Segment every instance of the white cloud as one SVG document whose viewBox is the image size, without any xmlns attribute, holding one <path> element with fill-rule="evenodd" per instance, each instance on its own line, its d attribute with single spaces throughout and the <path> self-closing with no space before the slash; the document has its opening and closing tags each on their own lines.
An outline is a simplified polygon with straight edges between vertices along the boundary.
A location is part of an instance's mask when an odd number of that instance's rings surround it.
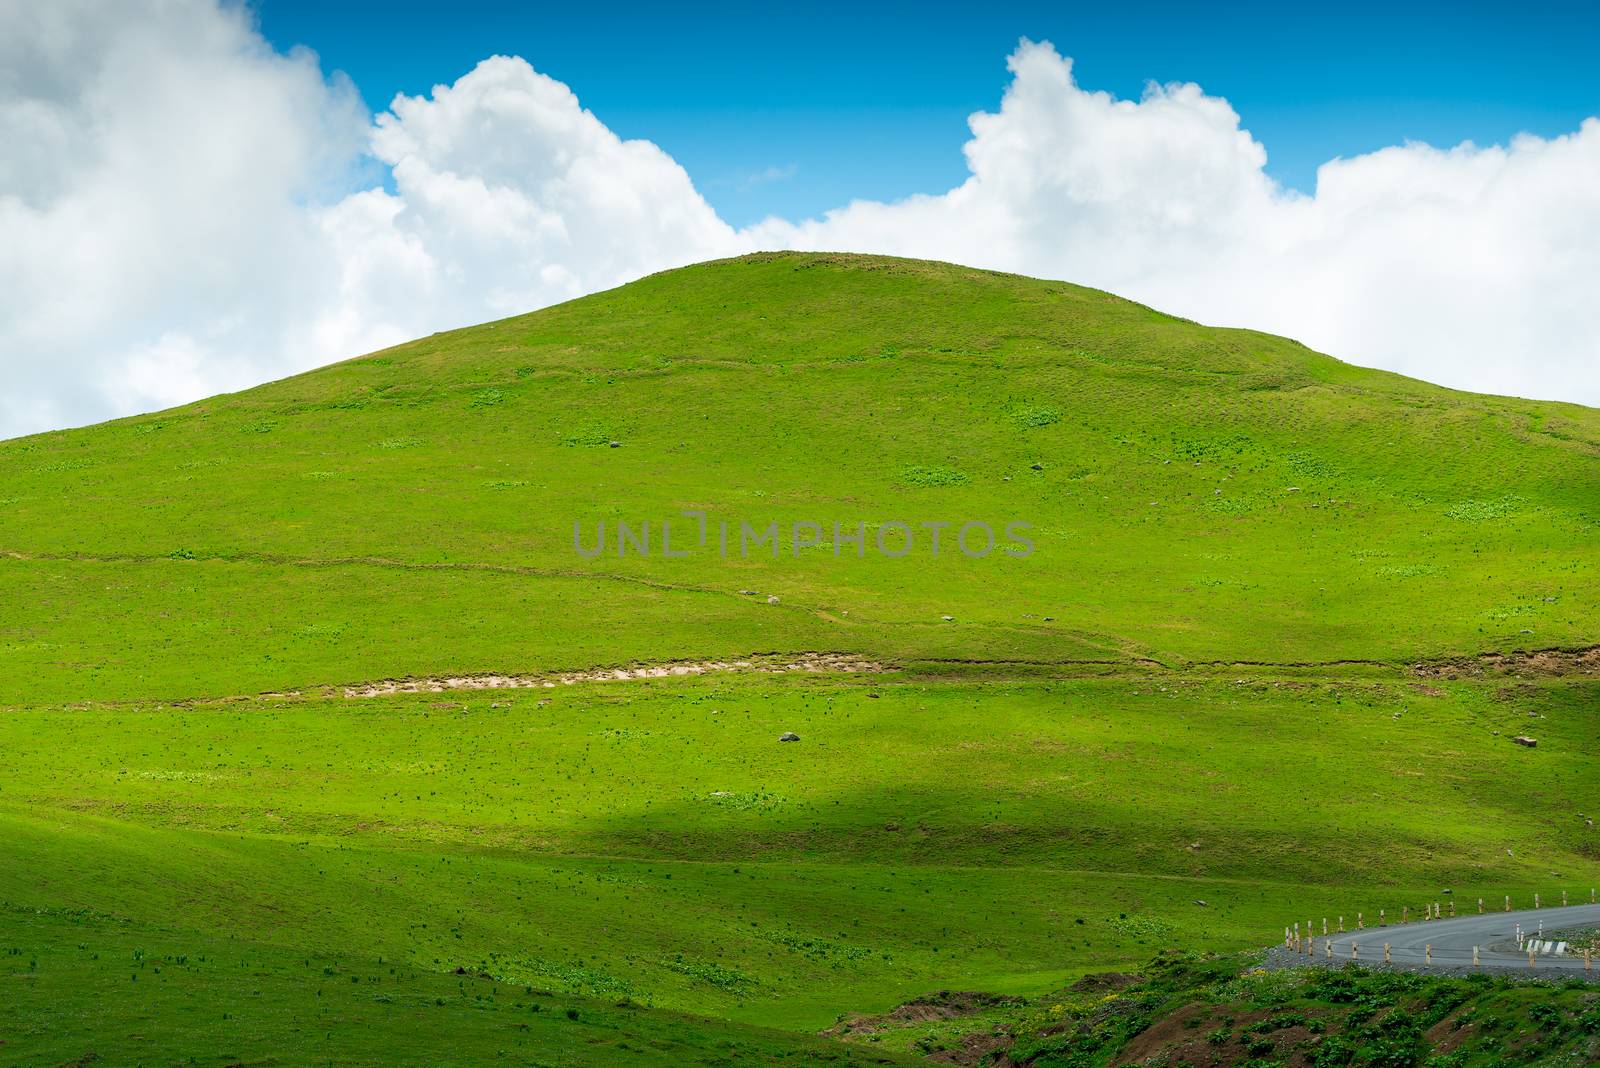
<svg viewBox="0 0 1600 1068">
<path fill-rule="evenodd" d="M 943 195 L 890 204 L 857 203 L 801 225 L 771 220 L 755 230 L 760 244 L 895 253 L 944 259 L 1091 284 L 1197 320 L 1283 333 L 1343 358 L 1469 389 L 1600 403 L 1600 196 L 1600 120 L 1554 141 L 1521 136 L 1508 147 L 1438 149 L 1415 143 L 1322 166 L 1314 198 L 1280 189 L 1263 173 L 1267 153 L 1244 131 L 1230 105 L 1190 84 L 1151 86 L 1137 103 L 1083 90 L 1071 81 L 1071 64 L 1048 45 L 1023 44 L 1009 62 L 1014 77 L 998 113 L 972 116 L 968 181 Z"/>
<path fill-rule="evenodd" d="M 274 54 L 238 9 L 200 0 L 106 6 L 71 0 L 45 5 L 0 3 L 0 275 L 0 435 L 91 421 L 250 384 L 442 328 L 508 315 L 630 280 L 654 270 L 762 247 L 831 248 L 942 258 L 1100 286 L 1192 318 L 1283 332 L 1338 356 L 1468 388 L 1600 402 L 1600 121 L 1554 141 L 1523 137 L 1502 148 L 1403 146 L 1323 166 L 1314 198 L 1280 190 L 1264 173 L 1265 155 L 1228 104 L 1191 85 L 1152 86 L 1138 102 L 1081 90 L 1051 46 L 1024 43 L 1010 59 L 1012 79 L 999 112 L 972 116 L 968 179 L 956 189 L 890 204 L 858 202 L 804 223 L 772 219 L 738 232 L 717 217 L 679 165 L 652 143 L 618 139 L 563 86 L 518 59 L 493 56 L 450 86 L 396 100 L 371 122 L 348 86 L 324 78 L 310 53 Z M 393 192 L 358 188 L 363 151 L 393 174 Z"/>
</svg>

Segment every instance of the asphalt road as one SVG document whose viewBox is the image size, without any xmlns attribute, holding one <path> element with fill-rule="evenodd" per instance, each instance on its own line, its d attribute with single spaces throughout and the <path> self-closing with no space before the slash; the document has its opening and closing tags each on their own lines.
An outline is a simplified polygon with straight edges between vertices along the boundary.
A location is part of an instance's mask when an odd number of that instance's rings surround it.
<svg viewBox="0 0 1600 1068">
<path fill-rule="evenodd" d="M 1359 946 L 1358 962 L 1383 963 L 1385 943 L 1389 943 L 1392 963 L 1423 967 L 1428 963 L 1426 947 L 1431 946 L 1431 964 L 1435 967 L 1453 969 L 1472 968 L 1474 946 L 1479 947 L 1479 966 L 1484 969 L 1529 969 L 1527 949 L 1518 950 L 1516 931 L 1519 923 L 1526 939 L 1538 938 L 1541 922 L 1548 942 L 1550 933 L 1566 929 L 1600 925 L 1600 903 L 1507 912 L 1491 912 L 1379 927 L 1315 937 L 1314 955 L 1319 964 L 1327 960 L 1326 944 L 1332 941 L 1334 963 L 1350 961 L 1352 945 Z M 1575 955 L 1540 952 L 1535 954 L 1535 968 L 1584 971 L 1585 963 L 1581 952 Z M 1595 957 L 1592 975 L 1600 978 L 1600 956 Z"/>
</svg>

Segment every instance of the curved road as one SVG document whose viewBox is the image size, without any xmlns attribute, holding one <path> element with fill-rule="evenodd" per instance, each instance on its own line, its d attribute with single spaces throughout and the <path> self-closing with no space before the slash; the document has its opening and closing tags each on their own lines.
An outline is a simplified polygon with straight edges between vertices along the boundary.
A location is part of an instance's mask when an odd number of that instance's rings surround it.
<svg viewBox="0 0 1600 1068">
<path fill-rule="evenodd" d="M 1393 964 L 1426 966 L 1426 946 L 1432 945 L 1431 964 L 1436 967 L 1456 969 L 1472 967 L 1474 946 L 1480 949 L 1479 962 L 1482 969 L 1529 969 L 1527 949 L 1518 950 L 1516 931 L 1519 923 L 1526 939 L 1536 939 L 1542 922 L 1547 944 L 1551 933 L 1574 928 L 1600 926 L 1600 904 L 1588 904 L 1507 912 L 1492 912 L 1362 929 L 1315 938 L 1314 956 L 1319 962 L 1327 959 L 1326 944 L 1332 941 L 1334 962 L 1349 962 L 1352 945 L 1359 945 L 1358 962 L 1370 964 L 1384 962 L 1384 943 L 1390 943 Z M 1547 950 L 1535 953 L 1535 968 L 1584 971 L 1585 963 L 1581 951 L 1575 955 L 1554 953 Z M 1600 955 L 1595 956 L 1592 975 L 1600 977 Z"/>
</svg>

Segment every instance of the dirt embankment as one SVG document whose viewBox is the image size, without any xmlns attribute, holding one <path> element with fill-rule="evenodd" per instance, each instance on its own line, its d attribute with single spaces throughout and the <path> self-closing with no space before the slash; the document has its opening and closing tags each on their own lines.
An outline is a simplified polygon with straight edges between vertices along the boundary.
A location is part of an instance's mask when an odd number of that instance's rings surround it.
<svg viewBox="0 0 1600 1068">
<path fill-rule="evenodd" d="M 1475 678 L 1489 676 L 1528 677 L 1555 677 L 1577 675 L 1600 676 L 1600 645 L 1579 649 L 1552 649 L 1531 651 L 1489 652 L 1472 656 L 1420 662 L 1413 665 L 1411 673 L 1422 678 L 1445 679 Z"/>
</svg>

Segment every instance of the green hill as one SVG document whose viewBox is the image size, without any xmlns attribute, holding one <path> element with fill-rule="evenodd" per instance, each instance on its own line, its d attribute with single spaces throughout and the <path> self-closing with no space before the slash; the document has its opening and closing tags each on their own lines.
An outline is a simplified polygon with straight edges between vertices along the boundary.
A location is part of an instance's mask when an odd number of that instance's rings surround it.
<svg viewBox="0 0 1600 1068">
<path fill-rule="evenodd" d="M 0 977 L 22 995 L 0 1019 L 0 1060 L 268 1058 L 382 1062 L 383 1036 L 482 1035 L 422 1061 L 608 1062 L 595 1030 L 669 1063 L 736 1046 L 745 1060 L 858 1056 L 855 1046 L 808 1036 L 847 1011 L 875 1012 L 938 987 L 1037 995 L 1090 970 L 1134 964 L 1169 946 L 1230 951 L 1265 944 L 1291 919 L 1420 904 L 1426 895 L 1588 894 L 1600 854 L 1592 817 L 1600 659 L 1600 411 L 1463 393 L 1341 363 L 1281 337 L 1200 326 L 1091 289 L 930 263 L 860 256 L 773 254 L 695 266 L 519 318 L 433 336 L 295 378 L 154 415 L 0 444 Z M 209 1022 L 216 1044 L 163 1025 L 152 983 Z M 997 534 L 986 556 L 959 551 L 961 527 L 982 522 Z M 616 551 L 617 524 L 651 534 L 650 553 Z M 742 528 L 776 540 L 741 553 Z"/>
</svg>

